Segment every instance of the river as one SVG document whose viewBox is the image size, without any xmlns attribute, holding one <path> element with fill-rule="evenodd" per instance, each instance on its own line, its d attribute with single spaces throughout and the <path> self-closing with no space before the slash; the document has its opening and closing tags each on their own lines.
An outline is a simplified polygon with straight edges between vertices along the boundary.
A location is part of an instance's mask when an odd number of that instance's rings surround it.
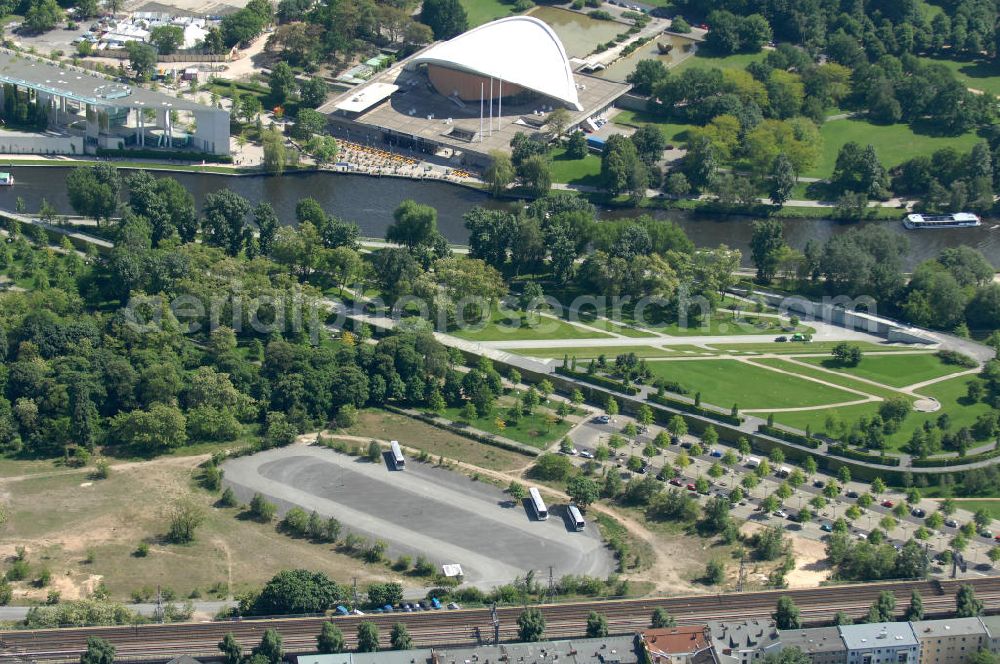
<svg viewBox="0 0 1000 664">
<path fill-rule="evenodd" d="M 255 202 L 270 201 L 283 223 L 294 221 L 294 206 L 299 199 L 310 196 L 316 198 L 328 212 L 358 224 L 364 236 L 382 237 L 392 220 L 392 211 L 407 197 L 438 209 L 439 229 L 453 243 L 464 243 L 467 239 L 461 216 L 475 205 L 496 206 L 496 202 L 480 192 L 440 182 L 323 173 L 288 174 L 281 177 L 255 176 L 234 177 L 214 174 L 172 173 L 194 196 L 199 207 L 208 193 L 227 188 Z M 907 269 L 935 255 L 943 248 L 965 244 L 979 249 L 995 267 L 1000 268 L 1000 229 L 993 231 L 990 222 L 979 228 L 944 230 L 906 231 L 899 222 L 871 222 L 886 224 L 892 231 L 907 235 L 910 242 Z M 48 167 L 12 167 L 17 182 L 13 188 L 0 188 L 0 209 L 14 210 L 16 197 L 23 197 L 28 211 L 37 211 L 44 197 L 61 213 L 73 214 L 63 185 L 70 168 Z M 656 218 L 669 219 L 678 223 L 698 246 L 714 246 L 723 243 L 743 251 L 745 264 L 749 264 L 748 246 L 751 233 L 751 219 L 744 216 L 703 215 L 677 211 L 646 211 Z M 825 219 L 783 220 L 786 241 L 800 250 L 810 238 L 821 242 L 858 224 Z M 600 210 L 600 218 L 621 218 L 640 214 L 634 210 Z"/>
</svg>

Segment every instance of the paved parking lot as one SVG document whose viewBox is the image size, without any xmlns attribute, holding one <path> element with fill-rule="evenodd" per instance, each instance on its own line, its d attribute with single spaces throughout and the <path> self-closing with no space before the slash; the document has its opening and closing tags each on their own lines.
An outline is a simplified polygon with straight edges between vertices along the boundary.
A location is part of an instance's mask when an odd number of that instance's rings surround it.
<svg viewBox="0 0 1000 664">
<path fill-rule="evenodd" d="M 512 506 L 506 495 L 492 485 L 476 482 L 459 474 L 412 461 L 405 471 L 391 471 L 385 463 L 375 464 L 319 447 L 296 445 L 227 461 L 224 465 L 225 481 L 245 503 L 258 491 L 277 503 L 282 514 L 294 505 L 339 519 L 347 531 L 386 541 L 390 556 L 424 554 L 435 564 L 461 563 L 466 582 L 486 589 L 510 581 L 532 569 L 540 576 L 547 576 L 550 565 L 556 578 L 566 574 L 586 574 L 603 578 L 613 571 L 612 559 L 593 525 L 581 533 L 570 530 L 559 505 L 549 505 L 550 519 L 537 522 L 524 506 Z"/>
</svg>

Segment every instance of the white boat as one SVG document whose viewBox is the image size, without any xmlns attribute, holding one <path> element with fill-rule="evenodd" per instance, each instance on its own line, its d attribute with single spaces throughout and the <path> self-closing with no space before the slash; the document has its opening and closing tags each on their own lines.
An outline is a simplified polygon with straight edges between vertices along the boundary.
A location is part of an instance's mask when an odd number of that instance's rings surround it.
<svg viewBox="0 0 1000 664">
<path fill-rule="evenodd" d="M 980 217 L 972 213 L 960 212 L 943 215 L 938 215 L 908 214 L 904 220 L 904 225 L 907 229 L 938 228 L 978 227 L 982 223 Z"/>
<path fill-rule="evenodd" d="M 7 172 L 0 172 L 0 186 L 14 186 L 14 178 L 12 174 Z"/>
</svg>

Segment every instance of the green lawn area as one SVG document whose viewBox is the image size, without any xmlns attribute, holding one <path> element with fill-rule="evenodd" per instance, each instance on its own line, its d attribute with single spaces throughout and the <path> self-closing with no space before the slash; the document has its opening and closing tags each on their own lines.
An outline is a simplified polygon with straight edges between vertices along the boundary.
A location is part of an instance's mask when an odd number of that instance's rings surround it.
<svg viewBox="0 0 1000 664">
<path fill-rule="evenodd" d="M 519 318 L 512 319 L 496 310 L 488 323 L 464 329 L 449 330 L 450 335 L 463 339 L 475 341 L 497 341 L 506 340 L 607 338 L 610 336 L 599 331 L 572 325 L 555 317 L 542 316 L 529 322 L 523 312 Z"/>
<path fill-rule="evenodd" d="M 677 322 L 665 325 L 649 325 L 645 327 L 672 336 L 731 335 L 736 336 L 771 334 L 788 334 L 781 326 L 779 319 L 771 317 L 765 317 L 757 318 L 751 315 L 734 321 L 730 315 L 724 314 L 716 314 L 699 325 L 693 326 L 680 326 Z M 796 328 L 797 332 L 813 334 L 816 330 L 804 325 L 800 325 Z"/>
<path fill-rule="evenodd" d="M 938 399 L 942 406 L 942 410 L 934 413 L 910 413 L 904 421 L 899 431 L 887 437 L 889 450 L 898 450 L 910 439 L 912 432 L 928 421 L 935 422 L 942 412 L 947 412 L 951 421 L 950 430 L 954 431 L 962 427 L 971 426 L 979 415 L 989 411 L 990 407 L 985 403 L 966 404 L 964 398 L 969 377 L 962 376 L 950 379 L 921 389 L 920 394 Z M 873 403 L 825 410 L 782 413 L 775 413 L 775 421 L 801 430 L 810 425 L 814 433 L 826 433 L 826 424 L 828 416 L 847 424 L 851 424 L 863 416 L 870 416 L 878 411 L 878 403 Z M 978 442 L 973 446 L 979 446 L 983 442 Z"/>
<path fill-rule="evenodd" d="M 920 57 L 921 62 L 928 64 L 940 64 L 953 71 L 959 80 L 968 87 L 996 95 L 1000 95 L 1000 67 L 994 62 L 987 60 L 955 60 L 939 58 Z"/>
<path fill-rule="evenodd" d="M 468 16 L 469 28 L 474 27 L 502 17 L 508 16 L 512 13 L 513 5 L 499 0 L 460 0 L 460 3 L 465 10 Z"/>
<path fill-rule="evenodd" d="M 665 122 L 663 118 L 652 114 L 628 110 L 622 110 L 612 118 L 612 123 L 637 128 L 647 124 L 652 124 L 660 128 L 669 143 L 680 144 L 686 142 L 689 129 L 696 128 L 696 125 Z"/>
<path fill-rule="evenodd" d="M 969 500 L 959 499 L 956 502 L 958 509 L 967 510 L 974 513 L 979 510 L 985 510 L 994 520 L 1000 520 L 1000 499 L 995 500 L 981 499 L 975 499 Z"/>
<path fill-rule="evenodd" d="M 789 342 L 783 343 L 753 343 L 711 344 L 707 346 L 721 352 L 768 353 L 793 355 L 793 354 L 828 353 L 840 342 Z M 912 348 L 876 344 L 858 341 L 855 345 L 859 346 L 863 352 L 888 352 L 912 350 Z"/>
<path fill-rule="evenodd" d="M 623 346 L 560 348 L 520 348 L 510 351 L 522 355 L 531 356 L 541 358 L 553 358 L 560 359 L 567 355 L 571 358 L 575 356 L 578 361 L 578 367 L 581 371 L 584 367 L 580 366 L 580 361 L 597 358 L 602 354 L 611 359 L 621 354 L 634 353 L 641 358 L 658 358 L 683 356 L 693 353 L 708 354 L 704 349 L 691 345 L 683 345 L 671 346 L 664 348 L 652 346 Z"/>
<path fill-rule="evenodd" d="M 555 414 L 550 410 L 539 407 L 530 415 L 523 415 L 516 425 L 509 422 L 506 410 L 510 403 L 497 404 L 493 414 L 485 418 L 477 418 L 468 424 L 476 429 L 508 438 L 541 449 L 564 437 L 573 425 L 569 421 L 557 422 Z M 447 408 L 442 416 L 460 423 L 460 408 Z M 497 426 L 498 418 L 507 421 L 503 429 Z"/>
<path fill-rule="evenodd" d="M 882 356 L 865 356 L 856 367 L 843 367 L 832 358 L 802 358 L 802 361 L 829 369 L 861 377 L 894 387 L 902 387 L 963 370 L 953 365 L 944 364 L 933 352 L 924 354 L 901 354 Z"/>
<path fill-rule="evenodd" d="M 607 332 L 611 332 L 628 337 L 639 338 L 649 338 L 656 335 L 602 318 L 593 318 L 580 312 L 577 322 Z"/>
<path fill-rule="evenodd" d="M 901 124 L 887 125 L 877 125 L 865 120 L 851 118 L 830 121 L 823 124 L 820 131 L 823 141 L 821 154 L 816 166 L 802 176 L 826 178 L 832 175 L 839 150 L 847 142 L 854 141 L 862 145 L 873 144 L 883 165 L 888 168 L 896 166 L 913 157 L 920 155 L 928 155 L 940 148 L 952 147 L 961 152 L 969 150 L 980 139 L 972 132 L 957 136 L 936 136 L 914 132 L 910 125 Z"/>
<path fill-rule="evenodd" d="M 903 396 L 909 397 L 892 389 L 875 386 L 842 374 L 833 374 L 823 371 L 817 371 L 786 360 L 774 358 L 761 358 L 753 360 L 754 363 L 776 368 L 800 375 L 812 377 L 844 387 L 860 391 L 870 395 L 888 398 Z"/>
<path fill-rule="evenodd" d="M 700 50 L 692 57 L 687 58 L 673 68 L 676 72 L 691 67 L 703 68 L 732 69 L 743 69 L 752 62 L 761 61 L 766 57 L 766 52 L 762 51 L 758 53 L 742 53 L 725 56 L 717 56 Z"/>
<path fill-rule="evenodd" d="M 774 372 L 764 368 L 752 366 L 735 360 L 650 361 L 649 365 L 655 376 L 678 382 L 690 390 L 692 395 L 700 391 L 703 402 L 726 408 L 738 403 L 740 408 L 760 409 L 811 406 L 851 401 L 860 397 L 851 393 Z"/>
<path fill-rule="evenodd" d="M 565 148 L 558 148 L 552 151 L 551 170 L 552 182 L 570 184 L 600 186 L 600 180 L 601 158 L 595 154 L 589 153 L 582 159 L 572 159 L 566 156 Z"/>
</svg>

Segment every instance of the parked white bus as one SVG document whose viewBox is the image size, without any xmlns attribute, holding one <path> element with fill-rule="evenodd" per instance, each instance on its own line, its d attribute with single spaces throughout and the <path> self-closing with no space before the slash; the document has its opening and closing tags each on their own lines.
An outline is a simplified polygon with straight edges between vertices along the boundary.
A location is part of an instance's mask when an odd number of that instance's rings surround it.
<svg viewBox="0 0 1000 664">
<path fill-rule="evenodd" d="M 390 443 L 393 464 L 396 470 L 405 470 L 405 457 L 404 457 L 399 444 L 397 440 L 392 440 Z"/>
<path fill-rule="evenodd" d="M 547 520 L 548 516 L 547 508 L 537 488 L 533 487 L 529 489 L 529 494 L 534 512 L 539 520 Z"/>
<path fill-rule="evenodd" d="M 579 509 L 574 505 L 570 505 L 568 508 L 569 517 L 574 526 L 576 531 L 581 531 L 585 529 L 585 521 Z"/>
</svg>

